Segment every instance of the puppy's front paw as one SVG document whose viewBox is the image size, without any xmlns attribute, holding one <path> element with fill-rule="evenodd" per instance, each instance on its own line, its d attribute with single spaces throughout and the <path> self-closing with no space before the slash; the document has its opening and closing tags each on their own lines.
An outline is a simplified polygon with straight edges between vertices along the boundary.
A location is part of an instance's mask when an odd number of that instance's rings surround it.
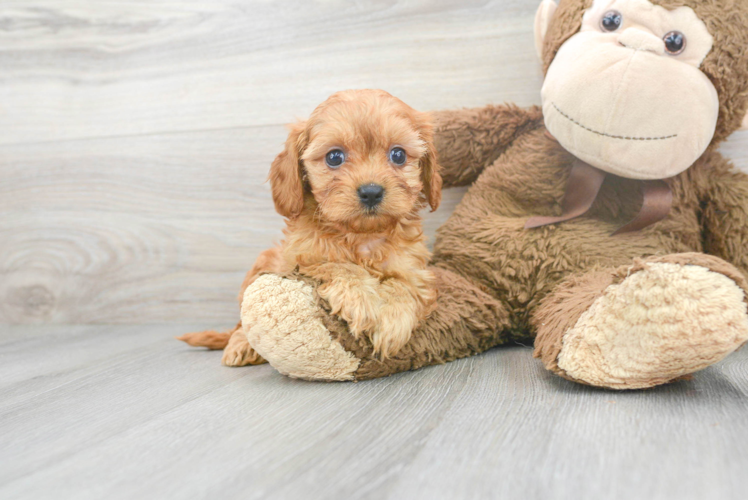
<svg viewBox="0 0 748 500">
<path fill-rule="evenodd" d="M 354 283 L 342 283 L 338 280 L 321 285 L 317 290 L 319 296 L 328 302 L 331 309 L 331 313 L 337 315 L 346 321 L 350 332 L 357 337 L 367 331 L 373 331 L 378 323 L 379 311 L 382 305 L 382 300 L 377 294 L 375 288 L 369 289 Z"/>
<path fill-rule="evenodd" d="M 395 355 L 407 344 L 411 337 L 413 331 L 417 325 L 418 321 L 415 304 L 411 304 L 407 302 L 396 304 L 389 304 L 381 309 L 378 322 L 371 336 L 371 339 L 375 352 L 380 354 L 385 359 Z"/>
</svg>

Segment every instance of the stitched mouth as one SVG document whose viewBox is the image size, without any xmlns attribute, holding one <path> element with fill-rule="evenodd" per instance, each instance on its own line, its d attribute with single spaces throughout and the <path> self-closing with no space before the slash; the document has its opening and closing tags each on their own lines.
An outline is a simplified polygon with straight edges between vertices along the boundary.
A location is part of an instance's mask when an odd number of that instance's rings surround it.
<svg viewBox="0 0 748 500">
<path fill-rule="evenodd" d="M 558 113 L 571 122 L 583 129 L 598 135 L 614 139 L 638 141 L 651 141 L 671 139 L 677 137 L 677 134 L 659 137 L 645 137 L 625 136 L 613 135 L 594 130 L 580 123 L 569 116 L 558 108 L 555 103 L 551 103 Z"/>
</svg>

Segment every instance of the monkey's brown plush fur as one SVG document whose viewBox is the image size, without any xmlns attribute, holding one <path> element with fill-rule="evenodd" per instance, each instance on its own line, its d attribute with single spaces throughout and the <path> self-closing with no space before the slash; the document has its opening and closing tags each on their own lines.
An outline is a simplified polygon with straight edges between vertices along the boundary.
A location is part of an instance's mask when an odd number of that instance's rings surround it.
<svg viewBox="0 0 748 500">
<path fill-rule="evenodd" d="M 698 161 L 682 173 L 666 180 L 673 194 L 673 205 L 667 218 L 638 232 L 610 236 L 614 230 L 633 218 L 641 207 L 640 181 L 608 175 L 591 210 L 578 219 L 534 229 L 523 227 L 532 215 L 559 215 L 574 158 L 546 130 L 540 108 L 521 109 L 511 105 L 435 113 L 437 145 L 445 187 L 473 184 L 447 223 L 438 231 L 432 263 L 439 291 L 436 311 L 418 327 L 403 350 L 385 362 L 376 358 L 369 340 L 352 337 L 343 321 L 329 314 L 329 306 L 314 293 L 316 282 L 297 273 L 262 277 L 245 294 L 242 317 L 257 326 L 245 330 L 252 346 L 277 369 L 291 376 L 325 380 L 362 380 L 469 356 L 512 340 L 535 339 L 535 354 L 552 372 L 582 383 L 618 389 L 651 387 L 699 370 L 731 353 L 748 339 L 748 281 L 748 176 L 737 171 L 716 151 L 717 145 L 739 127 L 748 108 L 748 3 L 744 0 L 679 1 L 661 0 L 652 3 L 671 9 L 683 5 L 691 6 L 713 35 L 715 45 L 701 67 L 719 94 L 719 119 L 712 143 Z M 562 0 L 545 38 L 544 59 L 546 69 L 562 44 L 577 31 L 591 0 Z M 276 305 L 291 302 L 313 311 L 283 324 L 281 315 L 295 314 L 293 309 L 280 310 Z M 309 342 L 299 333 L 305 325 L 317 335 Z"/>
</svg>

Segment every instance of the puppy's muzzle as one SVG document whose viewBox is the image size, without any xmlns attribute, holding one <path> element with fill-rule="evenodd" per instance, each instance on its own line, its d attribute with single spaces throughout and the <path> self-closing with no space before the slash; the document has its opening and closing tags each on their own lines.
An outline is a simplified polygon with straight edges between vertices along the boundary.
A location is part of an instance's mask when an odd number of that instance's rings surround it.
<svg viewBox="0 0 748 500">
<path fill-rule="evenodd" d="M 370 184 L 362 185 L 357 190 L 360 201 L 367 209 L 372 209 L 379 205 L 382 201 L 384 196 L 384 188 L 377 184 L 372 183 Z"/>
</svg>

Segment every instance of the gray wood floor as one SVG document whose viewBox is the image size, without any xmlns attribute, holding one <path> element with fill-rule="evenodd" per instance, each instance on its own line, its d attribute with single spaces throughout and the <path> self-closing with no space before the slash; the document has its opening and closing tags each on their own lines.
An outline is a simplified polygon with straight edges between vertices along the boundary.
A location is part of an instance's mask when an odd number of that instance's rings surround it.
<svg viewBox="0 0 748 500">
<path fill-rule="evenodd" d="M 456 499 L 460 498 L 615 499 L 745 499 L 748 481 L 748 349 L 688 380 L 648 391 L 617 393 L 575 385 L 544 372 L 526 347 L 499 348 L 476 357 L 374 381 L 355 383 L 312 383 L 286 379 L 267 365 L 235 369 L 219 366 L 220 353 L 188 349 L 170 337 L 184 330 L 176 326 L 86 326 L 77 327 L 21 326 L 4 329 L 0 349 L 0 499 L 36 499 L 319 498 Z"/>
<path fill-rule="evenodd" d="M 284 124 L 305 116 L 333 91 L 349 88 L 384 88 L 422 111 L 509 101 L 525 106 L 538 103 L 542 76 L 534 54 L 531 29 L 538 0 L 3 0 L 0 4 L 0 499 L 346 498 L 733 499 L 748 497 L 748 351 L 740 352 L 688 381 L 645 392 L 613 393 L 570 384 L 543 371 L 524 347 L 505 348 L 443 366 L 359 384 L 313 384 L 286 379 L 267 366 L 238 369 L 220 367 L 220 354 L 188 349 L 171 336 L 206 327 L 231 326 L 237 318 L 236 291 L 256 256 L 280 237 L 282 222 L 273 209 L 265 176 L 286 135 Z M 748 170 L 748 132 L 736 133 L 721 149 L 740 168 Z M 431 237 L 465 192 L 450 189 L 440 210 L 427 216 L 426 232 Z"/>
</svg>

